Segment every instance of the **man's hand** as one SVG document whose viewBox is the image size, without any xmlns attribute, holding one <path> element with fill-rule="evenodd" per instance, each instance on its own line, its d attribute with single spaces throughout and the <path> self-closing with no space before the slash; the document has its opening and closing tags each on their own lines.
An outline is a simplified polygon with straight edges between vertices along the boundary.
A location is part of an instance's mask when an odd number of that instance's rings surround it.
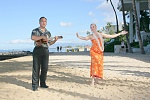
<svg viewBox="0 0 150 100">
<path fill-rule="evenodd" d="M 60 38 L 58 36 L 55 36 L 55 41 L 56 41 Z"/>
<path fill-rule="evenodd" d="M 42 36 L 42 38 L 41 42 L 44 43 L 48 43 L 48 40 L 46 36 Z"/>
<path fill-rule="evenodd" d="M 41 46 L 42 44 L 42 42 L 40 41 L 36 41 L 36 46 Z"/>
</svg>

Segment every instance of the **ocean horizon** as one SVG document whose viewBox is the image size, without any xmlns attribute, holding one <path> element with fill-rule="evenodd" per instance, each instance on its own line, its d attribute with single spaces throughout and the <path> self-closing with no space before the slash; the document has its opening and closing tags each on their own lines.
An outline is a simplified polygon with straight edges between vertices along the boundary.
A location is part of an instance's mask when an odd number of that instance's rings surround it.
<svg viewBox="0 0 150 100">
<path fill-rule="evenodd" d="M 20 49 L 16 49 L 4 50 L 0 50 L 0 53 L 15 52 L 19 51 L 17 52 L 22 51 L 28 51 L 33 52 L 33 48 L 31 49 L 25 49 L 27 50 Z M 67 52 L 67 49 L 69 50 L 74 49 L 78 48 L 77 47 L 73 48 L 74 47 L 71 48 L 63 48 L 60 50 L 59 48 L 59 51 L 57 51 L 57 47 L 55 48 L 49 48 L 49 52 L 63 52 Z"/>
<path fill-rule="evenodd" d="M 67 49 L 65 48 L 71 48 L 84 47 L 88 45 L 89 46 L 91 46 L 91 42 L 89 41 L 83 41 L 79 42 L 81 41 L 75 42 L 68 41 L 66 42 L 57 42 L 54 44 L 50 46 L 49 47 L 49 52 L 57 52 L 57 46 L 60 46 L 58 47 L 62 46 L 62 51 L 60 52 L 66 52 Z M 34 48 L 34 43 L 22 43 L 18 44 L 10 44 L 4 45 L 4 44 L 0 46 L 0 52 L 7 52 L 22 51 L 28 51 L 32 52 Z"/>
<path fill-rule="evenodd" d="M 88 45 L 89 46 L 90 46 L 88 42 L 87 44 L 85 43 L 80 44 L 74 43 L 67 43 L 63 44 L 56 44 L 49 46 L 49 52 L 58 52 L 57 50 L 57 46 L 59 46 L 60 49 L 60 46 L 62 46 L 62 50 L 61 51 L 59 50 L 59 52 L 63 52 L 67 52 L 67 49 L 70 49 L 75 48 L 73 49 L 80 47 L 84 48 L 84 47 Z M 3 52 L 1 53 L 6 52 L 10 52 L 23 51 L 28 51 L 33 52 L 34 46 L 33 44 L 32 46 L 26 47 L 20 48 L 22 47 L 18 48 L 14 48 L 4 49 L 0 49 L 0 52 Z"/>
</svg>

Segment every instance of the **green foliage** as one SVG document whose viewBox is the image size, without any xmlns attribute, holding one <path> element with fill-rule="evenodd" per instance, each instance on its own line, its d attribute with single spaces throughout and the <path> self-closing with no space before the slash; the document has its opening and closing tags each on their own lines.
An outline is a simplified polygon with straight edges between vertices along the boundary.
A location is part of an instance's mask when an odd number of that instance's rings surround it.
<svg viewBox="0 0 150 100">
<path fill-rule="evenodd" d="M 140 30 L 142 30 L 146 32 L 149 32 L 149 20 L 150 20 L 149 16 L 149 12 L 148 12 L 145 10 L 141 11 L 140 12 L 141 16 L 140 21 Z"/>
<path fill-rule="evenodd" d="M 111 39 L 110 38 L 106 38 L 105 40 L 104 38 L 104 42 L 110 42 Z"/>
<path fill-rule="evenodd" d="M 143 41 L 143 46 L 148 46 L 146 45 L 150 44 L 150 36 L 147 35 L 146 39 Z"/>
<path fill-rule="evenodd" d="M 90 32 L 88 31 L 85 33 L 88 35 L 90 35 Z"/>
<path fill-rule="evenodd" d="M 122 35 L 118 37 L 119 39 L 119 41 L 123 41 L 126 42 L 126 36 L 124 35 Z"/>
<path fill-rule="evenodd" d="M 139 42 L 132 42 L 134 43 L 130 43 L 130 46 L 135 48 L 139 48 Z"/>
<path fill-rule="evenodd" d="M 147 10 L 143 10 L 141 11 L 140 12 L 140 16 L 141 14 L 140 21 L 140 31 L 150 32 L 149 27 L 150 20 L 149 13 Z M 133 23 L 133 33 L 135 34 L 135 23 Z M 127 18 L 131 18 L 129 17 L 130 13 L 128 11 L 126 14 Z M 133 14 L 133 22 L 135 21 L 134 16 Z"/>
<path fill-rule="evenodd" d="M 115 32 L 115 26 L 113 26 L 111 22 L 107 22 L 107 25 L 100 30 L 100 31 L 104 32 L 108 34 L 114 34 Z"/>
<path fill-rule="evenodd" d="M 146 46 L 150 43 L 148 41 L 144 40 L 143 42 L 143 46 Z"/>
<path fill-rule="evenodd" d="M 118 37 L 119 39 L 120 40 L 115 39 L 115 41 L 111 43 L 107 44 L 105 44 L 105 48 L 104 52 L 114 52 L 114 45 L 121 45 L 121 43 L 123 40 L 126 44 L 126 40 L 125 35 L 122 35 Z M 110 39 L 105 39 L 105 41 L 104 39 L 105 43 L 110 41 Z"/>
<path fill-rule="evenodd" d="M 143 39 L 143 46 L 148 46 L 146 45 L 150 44 L 150 37 L 148 35 L 147 37 L 144 41 Z M 139 42 L 134 42 L 129 44 L 132 46 L 130 47 L 139 48 Z"/>
<path fill-rule="evenodd" d="M 105 45 L 105 49 L 104 52 L 114 52 L 114 45 L 120 45 L 121 43 L 121 41 L 115 41 L 109 44 Z"/>
<path fill-rule="evenodd" d="M 101 30 L 97 30 L 97 32 L 103 32 Z"/>
</svg>

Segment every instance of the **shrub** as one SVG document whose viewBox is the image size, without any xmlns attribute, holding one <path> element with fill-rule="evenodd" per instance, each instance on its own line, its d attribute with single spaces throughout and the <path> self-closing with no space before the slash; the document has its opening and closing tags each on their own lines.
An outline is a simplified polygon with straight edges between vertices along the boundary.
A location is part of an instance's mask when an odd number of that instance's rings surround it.
<svg viewBox="0 0 150 100">
<path fill-rule="evenodd" d="M 114 45 L 120 45 L 121 43 L 122 42 L 118 41 L 114 40 L 116 41 L 110 43 L 106 45 L 105 44 L 105 48 L 104 52 L 114 52 Z"/>
</svg>

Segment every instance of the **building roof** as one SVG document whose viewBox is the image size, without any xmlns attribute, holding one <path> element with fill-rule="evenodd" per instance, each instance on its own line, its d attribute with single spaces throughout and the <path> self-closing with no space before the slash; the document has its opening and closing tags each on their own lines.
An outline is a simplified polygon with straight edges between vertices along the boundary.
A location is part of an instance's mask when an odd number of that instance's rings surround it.
<svg viewBox="0 0 150 100">
<path fill-rule="evenodd" d="M 130 11 L 132 8 L 132 0 L 124 0 L 124 10 L 126 11 Z M 141 0 L 139 1 L 140 3 L 140 10 L 148 10 L 149 9 L 148 6 L 148 0 Z M 122 11 L 122 7 L 121 0 L 119 0 L 118 7 L 116 8 L 120 11 Z"/>
</svg>

